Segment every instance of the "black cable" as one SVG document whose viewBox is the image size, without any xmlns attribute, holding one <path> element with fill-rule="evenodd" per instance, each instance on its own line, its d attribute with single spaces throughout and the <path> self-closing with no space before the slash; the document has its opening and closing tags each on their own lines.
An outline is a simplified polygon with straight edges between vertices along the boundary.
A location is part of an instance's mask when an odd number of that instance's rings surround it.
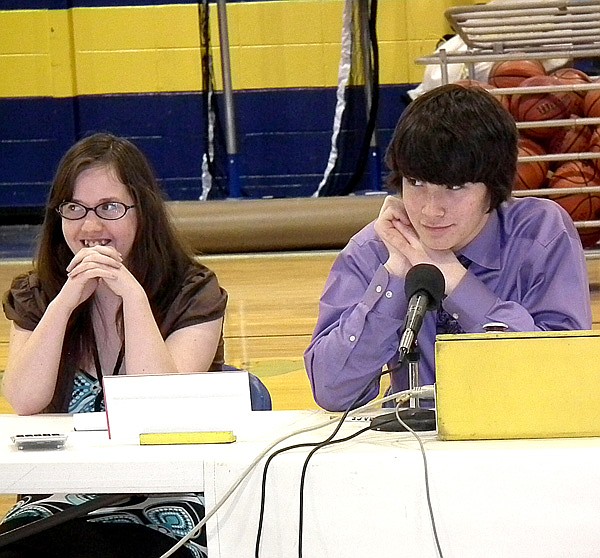
<svg viewBox="0 0 600 558">
<path fill-rule="evenodd" d="M 303 447 L 309 447 L 318 444 L 318 442 L 314 443 L 310 443 L 298 444 L 284 447 L 270 455 L 265 464 L 263 471 L 261 486 L 261 498 L 259 516 L 259 520 L 257 530 L 257 535 L 255 545 L 255 558 L 259 558 L 260 548 L 264 519 L 266 492 L 266 479 L 269 466 L 273 458 L 283 452 L 286 451 Z"/>
<path fill-rule="evenodd" d="M 261 497 L 261 507 L 258 531 L 255 549 L 255 557 L 259 558 L 260 544 L 261 535 L 264 516 L 264 503 L 266 472 L 268 465 L 275 456 L 288 450 L 316 446 L 309 455 L 310 457 L 317 450 L 326 445 L 331 445 L 344 442 L 352 439 L 374 428 L 370 425 L 346 437 L 335 440 L 331 439 L 339 430 L 343 421 L 340 421 L 333 434 L 329 436 L 327 440 L 320 442 L 303 443 L 290 446 L 278 450 L 271 455 L 267 461 L 263 473 L 263 479 Z M 301 542 L 299 549 L 301 554 Z M 303 468 L 303 476 L 305 469 Z"/>
<path fill-rule="evenodd" d="M 261 484 L 261 498 L 256 540 L 255 547 L 255 558 L 259 558 L 260 546 L 264 521 L 264 517 L 266 494 L 266 481 L 269 467 L 273 459 L 278 455 L 286 451 L 306 447 L 312 447 L 326 445 L 331 442 L 342 426 L 349 413 L 356 405 L 368 392 L 374 382 L 380 380 L 384 374 L 387 374 L 400 368 L 406 355 L 406 351 L 399 352 L 399 359 L 397 364 L 391 369 L 387 369 L 371 379 L 363 390 L 359 394 L 349 405 L 339 420 L 335 429 L 325 440 L 318 442 L 296 444 L 279 449 L 272 453 L 266 461 L 264 466 Z"/>
<path fill-rule="evenodd" d="M 372 57 L 372 85 L 371 92 L 372 94 L 370 108 L 365 132 L 354 172 L 350 178 L 343 194 L 347 195 L 355 190 L 363 176 L 367 165 L 370 152 L 371 139 L 375 131 L 379 105 L 379 53 L 376 26 L 377 20 L 377 14 L 378 0 L 371 0 L 370 11 L 368 23 L 369 37 L 371 45 Z"/>
<path fill-rule="evenodd" d="M 356 403 L 366 395 L 374 381 L 379 381 L 383 374 L 379 374 L 371 379 L 367 385 L 351 403 L 341 417 L 333 432 L 327 438 L 321 442 L 303 443 L 284 447 L 272 453 L 267 460 L 264 467 L 261 488 L 261 499 L 259 515 L 259 522 L 257 530 L 257 534 L 255 548 L 255 558 L 259 558 L 260 546 L 264 520 L 264 515 L 266 495 L 266 480 L 269 467 L 274 457 L 286 451 L 304 447 L 312 447 L 329 443 L 339 431 L 344 421 L 351 410 L 355 407 Z"/>
<path fill-rule="evenodd" d="M 303 514 L 304 492 L 304 487 L 307 467 L 310 460 L 315 453 L 321 448 L 350 440 L 361 434 L 373 429 L 372 425 L 370 425 L 346 437 L 335 440 L 328 440 L 315 444 L 310 444 L 317 446 L 307 455 L 302 469 L 300 487 L 299 531 L 298 550 L 298 554 L 299 558 L 302 558 L 303 540 Z"/>
<path fill-rule="evenodd" d="M 305 460 L 301 474 L 300 493 L 299 535 L 298 544 L 298 557 L 302 558 L 303 542 L 303 522 L 304 486 L 307 467 L 310 460 L 315 453 L 320 449 L 326 446 L 331 446 L 331 445 L 348 441 L 368 431 L 372 430 L 372 426 L 370 425 L 346 437 L 335 440 L 325 441 L 316 445 L 313 450 L 311 450 Z"/>
<path fill-rule="evenodd" d="M 298 558 L 302 558 L 303 543 L 304 489 L 307 469 L 310 461 L 316 452 L 323 447 L 341 442 L 347 441 L 365 432 L 374 429 L 372 424 L 348 436 L 337 440 L 323 442 L 318 444 L 309 444 L 316 446 L 306 457 L 302 470 L 300 482 L 299 526 L 298 553 Z M 398 416 L 398 407 L 396 407 L 395 419 L 399 422 L 414 436 L 419 444 L 423 462 L 426 497 L 434 539 L 439 558 L 443 558 L 443 553 L 439 539 L 436 523 L 431 500 L 429 481 L 428 466 L 426 454 L 421 440 L 414 430 L 413 430 Z"/>
<path fill-rule="evenodd" d="M 214 92 L 214 74 L 211 61 L 210 18 L 210 0 L 197 0 L 198 14 L 202 83 L 201 95 L 202 99 L 202 108 L 205 121 L 202 133 L 204 154 L 206 161 L 208 173 L 212 178 L 214 188 L 217 192 L 216 197 L 225 198 L 228 194 L 219 177 L 221 170 L 218 166 L 223 166 L 217 164 L 218 152 L 224 149 L 222 125 L 218 106 Z M 214 114 L 214 125 L 212 141 L 213 153 L 211 157 L 211 140 L 209 131 L 211 124 L 211 113 Z"/>
</svg>

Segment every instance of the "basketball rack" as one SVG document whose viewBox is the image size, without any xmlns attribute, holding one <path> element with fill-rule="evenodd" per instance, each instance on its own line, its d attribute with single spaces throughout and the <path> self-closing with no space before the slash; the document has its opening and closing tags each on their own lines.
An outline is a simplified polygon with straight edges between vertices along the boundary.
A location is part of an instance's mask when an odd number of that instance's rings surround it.
<svg viewBox="0 0 600 558">
<path fill-rule="evenodd" d="M 448 65 L 463 63 L 471 80 L 475 74 L 475 63 L 530 59 L 544 60 L 557 59 L 600 58 L 600 0 L 540 0 L 532 1 L 494 2 L 482 5 L 451 7 L 444 12 L 451 27 L 461 38 L 467 49 L 460 52 L 447 52 L 442 45 L 433 55 L 414 60 L 419 65 L 440 65 L 442 84 L 448 83 Z M 529 94 L 562 91 L 586 91 L 600 88 L 600 79 L 592 83 L 552 86 L 508 88 L 497 88 L 489 91 L 495 95 Z M 600 125 L 600 118 L 578 118 L 517 123 L 517 129 L 537 127 L 555 127 L 579 125 Z M 581 152 L 574 153 L 519 157 L 522 162 L 600 159 L 600 153 Z M 517 197 L 533 196 L 550 197 L 567 193 L 600 193 L 600 186 L 587 188 L 561 188 L 559 193 L 546 188 L 512 192 Z M 600 220 L 574 222 L 577 228 L 600 227 Z M 586 250 L 586 258 L 600 259 L 600 249 Z"/>
<path fill-rule="evenodd" d="M 600 3 L 596 0 L 547 0 L 535 2 L 491 3 L 482 6 L 456 7 L 449 9 L 444 13 L 450 24 L 470 48 L 493 53 L 521 52 L 525 49 L 529 52 L 538 51 L 546 56 L 551 53 L 553 57 L 557 54 L 570 55 L 579 51 L 588 51 L 594 48 L 600 49 Z"/>
<path fill-rule="evenodd" d="M 445 16 L 453 30 L 460 36 L 468 49 L 464 52 L 448 52 L 442 48 L 433 55 L 416 59 L 417 64 L 441 64 L 442 80 L 447 79 L 447 64 L 464 63 L 472 71 L 474 62 L 487 61 L 521 60 L 525 54 L 529 59 L 586 58 L 600 56 L 600 0 L 537 0 L 539 1 L 506 2 L 450 8 L 445 11 Z"/>
</svg>

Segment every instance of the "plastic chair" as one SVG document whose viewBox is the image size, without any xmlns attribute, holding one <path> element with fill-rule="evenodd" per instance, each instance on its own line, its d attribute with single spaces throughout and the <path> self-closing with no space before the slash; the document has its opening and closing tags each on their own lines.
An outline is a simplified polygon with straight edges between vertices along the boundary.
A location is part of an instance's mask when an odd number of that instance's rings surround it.
<svg viewBox="0 0 600 558">
<path fill-rule="evenodd" d="M 272 410 L 272 402 L 270 393 L 264 383 L 258 377 L 253 374 L 248 372 L 250 389 L 251 407 L 253 411 L 268 411 Z M 222 368 L 222 371 L 229 371 L 233 372 L 238 371 L 245 371 L 234 366 L 225 364 Z"/>
</svg>

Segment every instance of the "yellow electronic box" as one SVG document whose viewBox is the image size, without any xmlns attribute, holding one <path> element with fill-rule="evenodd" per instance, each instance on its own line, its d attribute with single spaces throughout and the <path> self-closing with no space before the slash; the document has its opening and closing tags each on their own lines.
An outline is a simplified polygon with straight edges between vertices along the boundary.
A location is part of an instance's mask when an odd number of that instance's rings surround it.
<svg viewBox="0 0 600 558">
<path fill-rule="evenodd" d="M 438 436 L 444 440 L 462 440 L 575 437 L 600 436 L 600 331 L 563 331 L 558 332 L 500 333 L 441 335 L 436 339 L 436 401 Z"/>
</svg>

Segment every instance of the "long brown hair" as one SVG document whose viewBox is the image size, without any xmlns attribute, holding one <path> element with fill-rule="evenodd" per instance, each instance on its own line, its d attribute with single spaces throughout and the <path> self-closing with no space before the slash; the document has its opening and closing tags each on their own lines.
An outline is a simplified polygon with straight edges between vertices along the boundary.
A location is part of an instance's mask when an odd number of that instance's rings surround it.
<svg viewBox="0 0 600 558">
<path fill-rule="evenodd" d="M 71 147 L 60 162 L 54 179 L 46 208 L 35 264 L 42 288 L 48 300 L 53 300 L 67 280 L 66 268 L 73 257 L 62 232 L 61 218 L 56 209 L 61 203 L 72 199 L 76 178 L 86 169 L 96 166 L 109 166 L 128 190 L 136 207 L 137 231 L 126 266 L 143 287 L 148 297 L 155 319 L 160 324 L 179 289 L 185 272 L 195 260 L 177 236 L 169 218 L 162 193 L 150 163 L 141 151 L 131 141 L 105 133 L 98 133 L 84 138 Z M 70 398 L 75 367 L 90 361 L 95 342 L 91 319 L 91 299 L 81 305 L 73 312 L 66 329 L 57 383 L 53 399 L 46 411 L 56 412 L 65 411 Z"/>
</svg>

